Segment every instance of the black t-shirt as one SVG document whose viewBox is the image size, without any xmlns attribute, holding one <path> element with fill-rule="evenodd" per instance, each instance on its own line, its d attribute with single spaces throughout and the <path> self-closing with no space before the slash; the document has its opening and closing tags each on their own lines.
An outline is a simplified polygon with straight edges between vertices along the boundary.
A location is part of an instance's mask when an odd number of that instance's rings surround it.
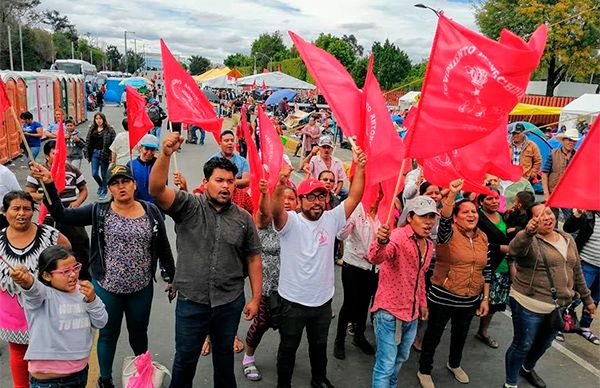
<svg viewBox="0 0 600 388">
<path fill-rule="evenodd" d="M 96 131 L 91 134 L 91 148 L 93 149 L 102 150 L 103 148 L 103 132 L 98 132 Z"/>
</svg>

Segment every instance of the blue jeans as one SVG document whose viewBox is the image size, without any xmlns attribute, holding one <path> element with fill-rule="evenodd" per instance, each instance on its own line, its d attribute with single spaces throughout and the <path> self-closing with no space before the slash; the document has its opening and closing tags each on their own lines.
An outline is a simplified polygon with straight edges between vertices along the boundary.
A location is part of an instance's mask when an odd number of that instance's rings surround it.
<svg viewBox="0 0 600 388">
<path fill-rule="evenodd" d="M 101 158 L 102 150 L 95 149 L 92 154 L 91 163 L 92 175 L 99 187 L 99 194 L 107 194 L 107 174 L 109 165 L 108 161 L 103 161 Z"/>
<path fill-rule="evenodd" d="M 145 353 L 148 349 L 148 337 L 147 332 L 150 315 L 153 296 L 153 285 L 152 280 L 143 290 L 128 294 L 119 294 L 113 293 L 101 287 L 97 281 L 93 280 L 94 289 L 98 297 L 104 302 L 108 315 L 108 321 L 104 328 L 99 331 L 97 350 L 101 377 L 107 379 L 112 377 L 112 368 L 117 344 L 120 334 L 123 315 L 125 315 L 127 329 L 129 336 L 129 343 L 136 356 Z"/>
<path fill-rule="evenodd" d="M 37 147 L 32 146 L 30 147 L 31 151 L 32 155 L 33 155 L 34 161 L 36 160 L 41 148 L 41 146 L 37 146 Z"/>
<path fill-rule="evenodd" d="M 209 305 L 196 303 L 179 293 L 176 306 L 175 341 L 175 356 L 172 371 L 171 388 L 192 388 L 197 365 L 201 350 L 206 337 L 209 333 L 211 339 L 214 388 L 236 388 L 234 369 L 234 362 L 233 343 L 238 327 L 245 300 L 243 294 L 233 301 L 224 305 L 213 307 Z"/>
<path fill-rule="evenodd" d="M 595 304 L 597 307 L 600 300 L 600 267 L 590 264 L 583 260 L 581 260 L 581 267 L 586 284 L 590 291 Z M 583 328 L 590 328 L 593 319 L 587 310 L 583 309 L 582 317 L 580 321 L 580 326 Z M 581 304 L 581 300 L 579 299 L 575 301 L 574 306 Z"/>
<path fill-rule="evenodd" d="M 375 363 L 373 370 L 372 383 L 372 388 L 397 388 L 398 374 L 403 363 L 407 361 L 410 355 L 411 346 L 416 336 L 418 319 L 408 322 L 401 321 L 402 326 L 400 342 L 396 342 L 396 327 L 397 321 L 395 317 L 386 311 L 380 309 L 374 315 L 374 324 L 376 339 L 376 347 L 377 349 Z"/>
<path fill-rule="evenodd" d="M 88 366 L 80 371 L 64 377 L 50 379 L 40 380 L 30 376 L 30 388 L 85 388 L 87 383 L 88 375 Z"/>
<path fill-rule="evenodd" d="M 558 331 L 549 328 L 548 321 L 549 314 L 541 314 L 533 312 L 520 305 L 512 296 L 509 300 L 509 305 L 511 309 L 514 334 L 513 340 L 506 353 L 505 358 L 506 379 L 505 383 L 509 385 L 517 385 L 519 371 L 521 367 L 530 370 L 534 369 L 537 362 L 551 345 Z"/>
<path fill-rule="evenodd" d="M 161 127 L 159 126 L 157 126 L 152 129 L 151 129 L 150 133 L 155 136 L 160 140 Z"/>
</svg>

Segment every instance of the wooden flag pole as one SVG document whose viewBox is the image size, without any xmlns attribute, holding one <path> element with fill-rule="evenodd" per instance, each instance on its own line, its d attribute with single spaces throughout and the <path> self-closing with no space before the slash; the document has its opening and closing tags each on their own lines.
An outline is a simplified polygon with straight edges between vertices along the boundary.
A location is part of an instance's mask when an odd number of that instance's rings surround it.
<svg viewBox="0 0 600 388">
<path fill-rule="evenodd" d="M 397 180 L 393 196 L 391 200 L 390 208 L 388 212 L 387 220 L 386 221 L 386 225 L 390 226 L 391 215 L 392 217 L 394 206 L 394 201 L 400 189 L 404 176 L 404 169 L 407 158 L 404 158 L 401 165 L 400 172 L 400 173 Z"/>
<path fill-rule="evenodd" d="M 0 260 L 4 262 L 7 267 L 12 271 L 15 271 L 15 268 L 10 264 L 8 262 L 4 257 L 0 255 Z"/>
<path fill-rule="evenodd" d="M 28 156 L 29 160 L 33 162 L 35 161 L 30 147 L 24 134 L 22 126 L 16 114 L 16 111 L 12 105 L 10 108 L 11 115 L 13 118 L 21 136 L 22 140 Z M 52 202 L 45 185 L 41 179 L 39 183 L 48 202 L 48 204 L 52 205 Z"/>
<path fill-rule="evenodd" d="M 179 172 L 177 157 L 177 152 L 176 150 L 173 154 L 173 158 L 175 170 L 175 172 Z M 173 132 L 172 123 L 173 122 L 169 121 L 169 128 L 170 132 Z"/>
</svg>

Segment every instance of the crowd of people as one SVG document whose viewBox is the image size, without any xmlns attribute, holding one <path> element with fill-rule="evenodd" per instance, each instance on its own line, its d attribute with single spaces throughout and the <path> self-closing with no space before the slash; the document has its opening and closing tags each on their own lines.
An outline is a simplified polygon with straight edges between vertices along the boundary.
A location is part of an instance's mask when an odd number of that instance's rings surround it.
<svg viewBox="0 0 600 388">
<path fill-rule="evenodd" d="M 261 381 L 259 344 L 268 329 L 278 330 L 277 379 L 271 386 L 291 387 L 297 350 L 306 330 L 313 388 L 333 388 L 327 374 L 329 328 L 335 315 L 332 306 L 337 265 L 341 266 L 343 304 L 339 312 L 332 356 L 340 360 L 346 359 L 346 336 L 351 333 L 353 345 L 374 359 L 372 387 L 397 387 L 399 371 L 412 351 L 419 352 L 418 380 L 423 388 L 434 387 L 435 354 L 449 322 L 450 349 L 445 368 L 463 385 L 472 381 L 462 359 L 472 319 L 479 318 L 476 338 L 489 348 L 506 348 L 504 388 L 516 388 L 519 374 L 535 387 L 547 386 L 534 367 L 561 330 L 549 322 L 557 307 L 584 303 L 579 335 L 597 346 L 600 342 L 590 329 L 600 294 L 600 212 L 581 209 L 552 209 L 537 201 L 532 186 L 541 175 L 545 195 L 551 193 L 573 155 L 579 134 L 568 129 L 559 136 L 563 143 L 542 166 L 538 148 L 523 135 L 524 127 L 517 123 L 510 136 L 512 162 L 523 167 L 523 176 L 511 195 L 496 176 L 485 176 L 489 194 L 467 193 L 460 178 L 443 188 L 426 181 L 416 160 L 394 205 L 398 213 L 391 226 L 376 218 L 382 195 L 368 209 L 362 204 L 367 157 L 358 146 L 352 150 L 355 167 L 350 183 L 341 161 L 333 155 L 334 140 L 318 123 L 333 119 L 328 112 L 313 111 L 302 131 L 304 155 L 299 167 L 306 175 L 298 185 L 291 181 L 292 165 L 286 155 L 273 192 L 262 178 L 258 193 L 248 193 L 251 172 L 241 141 L 258 141 L 259 126 L 253 109 L 248 109 L 253 138 L 244 140 L 236 129 L 225 129 L 220 136 L 219 151 L 203 164 L 204 181 L 191 192 L 182 172 L 169 173 L 170 160 L 186 141 L 178 131 L 168 132 L 159 143 L 160 131 L 153 130 L 140 141 L 135 155 L 130 155 L 127 133 L 117 135 L 103 113 L 97 111 L 85 139 L 66 119 L 67 158 L 65 188 L 59 192 L 50 172 L 56 153 L 55 137 L 34 124 L 30 115 L 22 115 L 30 147 L 44 154 L 44 163 L 31 162 L 31 172 L 23 188 L 6 167 L 0 166 L 2 206 L 0 241 L 0 338 L 9 343 L 11 376 L 14 387 L 85 386 L 94 330 L 99 329 L 97 353 L 100 370 L 99 387 L 113 387 L 115 352 L 125 315 L 129 345 L 136 356 L 148 351 L 148 328 L 158 269 L 170 300 L 175 300 L 175 353 L 172 368 L 171 388 L 192 387 L 200 354 L 212 353 L 214 387 L 236 387 L 234 351 L 244 351 L 241 368 L 247 380 Z M 511 310 L 514 334 L 511 344 L 500 344 L 489 327 L 495 312 Z M 90 162 L 100 201 L 88 202 L 88 186 L 80 170 L 83 157 Z M 241 317 L 252 322 L 242 342 L 237 334 Z M 168 240 L 164 217 L 174 220 L 176 241 Z M 37 223 L 33 219 L 36 208 L 43 203 L 48 215 Z M 369 319 L 374 323 L 375 343 L 371 344 L 365 335 Z M 252 294 L 243 295 L 247 278 Z M 559 226 L 559 210 L 564 220 L 563 231 Z M 250 195 L 259 196 L 255 206 Z"/>
</svg>

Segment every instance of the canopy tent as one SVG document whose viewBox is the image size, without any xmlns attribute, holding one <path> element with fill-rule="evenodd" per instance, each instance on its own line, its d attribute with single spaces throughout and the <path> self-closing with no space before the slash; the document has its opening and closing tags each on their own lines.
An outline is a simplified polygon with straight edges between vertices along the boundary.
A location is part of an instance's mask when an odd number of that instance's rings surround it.
<svg viewBox="0 0 600 388">
<path fill-rule="evenodd" d="M 419 100 L 421 92 L 414 91 L 410 91 L 398 98 L 398 105 L 400 109 L 407 109 L 416 104 Z"/>
<path fill-rule="evenodd" d="M 236 87 L 235 82 L 235 78 L 227 75 L 222 75 L 210 79 L 198 82 L 202 87 L 207 87 L 215 89 L 235 89 Z"/>
<path fill-rule="evenodd" d="M 239 78 L 243 76 L 239 71 L 235 69 L 231 69 L 228 67 L 224 67 L 222 68 L 217 68 L 211 69 L 199 75 L 193 76 L 193 79 L 197 82 L 201 82 L 222 76 L 229 76 L 233 78 Z"/>
<path fill-rule="evenodd" d="M 275 72 L 263 73 L 252 75 L 238 79 L 236 84 L 239 86 L 250 86 L 254 84 L 258 87 L 262 87 L 263 83 L 269 88 L 278 88 L 297 89 L 312 90 L 316 88 L 316 86 L 281 72 L 277 71 Z"/>
<path fill-rule="evenodd" d="M 554 107 L 534 105 L 521 103 L 518 103 L 514 108 L 510 114 L 511 115 L 556 115 L 560 114 L 563 108 L 559 107 Z"/>
<path fill-rule="evenodd" d="M 578 119 L 584 120 L 590 123 L 600 114 L 600 95 L 596 94 L 583 94 L 582 96 L 572 101 L 563 108 L 560 114 L 560 126 L 565 125 L 569 128 L 575 128 Z"/>
</svg>

